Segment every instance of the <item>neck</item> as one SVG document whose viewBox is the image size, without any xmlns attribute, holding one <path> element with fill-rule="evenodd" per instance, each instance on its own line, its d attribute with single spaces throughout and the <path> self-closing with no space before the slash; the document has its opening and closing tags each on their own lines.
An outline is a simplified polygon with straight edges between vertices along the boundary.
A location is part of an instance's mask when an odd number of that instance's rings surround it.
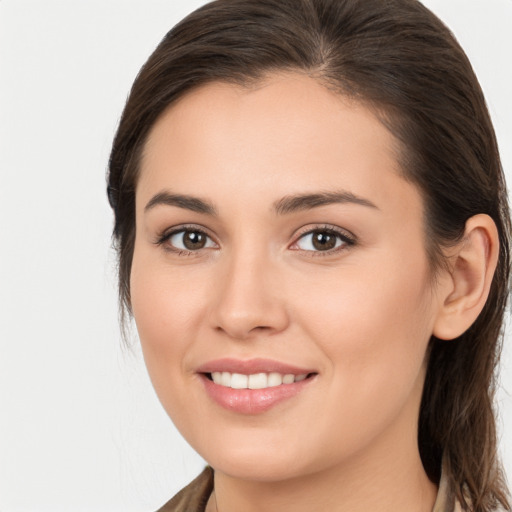
<svg viewBox="0 0 512 512">
<path fill-rule="evenodd" d="M 436 486 L 430 482 L 424 471 L 418 456 L 418 460 L 398 460 L 394 453 L 394 461 L 390 464 L 382 460 L 373 464 L 354 464 L 351 468 L 349 463 L 341 468 L 333 468 L 309 475 L 280 482 L 264 482 L 242 481 L 219 472 L 215 471 L 215 494 L 212 499 L 217 508 L 207 509 L 217 512 L 231 512 L 243 510 L 247 512 L 309 512 L 313 510 L 328 510 L 334 512 L 366 512 L 371 511 L 388 512 L 430 512 L 433 507 L 437 492 Z"/>
<path fill-rule="evenodd" d="M 309 512 L 313 510 L 328 510 L 334 512 L 366 512 L 371 511 L 388 512 L 432 512 L 438 489 L 428 478 L 424 471 L 418 454 L 417 460 L 406 460 L 394 453 L 393 462 L 389 463 L 383 460 L 372 464 L 348 464 L 343 467 L 331 468 L 324 471 L 279 482 L 259 482 L 240 480 L 215 471 L 215 493 L 207 510 L 213 512 L 231 512 L 243 510 L 247 512 Z"/>
</svg>

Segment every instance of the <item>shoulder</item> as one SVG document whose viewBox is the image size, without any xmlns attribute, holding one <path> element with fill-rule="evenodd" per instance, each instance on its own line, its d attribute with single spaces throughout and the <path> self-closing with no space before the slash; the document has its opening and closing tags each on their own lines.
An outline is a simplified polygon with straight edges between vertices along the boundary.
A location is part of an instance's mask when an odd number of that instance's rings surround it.
<svg viewBox="0 0 512 512">
<path fill-rule="evenodd" d="M 195 479 L 158 510 L 157 512 L 204 512 L 208 499 L 213 489 L 213 469 L 207 466 L 204 471 Z"/>
</svg>

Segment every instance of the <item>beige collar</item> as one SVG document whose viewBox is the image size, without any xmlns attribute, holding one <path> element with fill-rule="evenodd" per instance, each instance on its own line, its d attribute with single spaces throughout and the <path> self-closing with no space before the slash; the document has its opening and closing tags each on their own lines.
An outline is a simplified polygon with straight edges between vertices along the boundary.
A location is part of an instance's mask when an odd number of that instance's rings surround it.
<svg viewBox="0 0 512 512">
<path fill-rule="evenodd" d="M 460 505 L 456 499 L 453 491 L 450 487 L 448 480 L 444 471 L 444 469 L 441 474 L 441 477 L 439 485 L 438 494 L 432 512 L 461 512 Z"/>
</svg>

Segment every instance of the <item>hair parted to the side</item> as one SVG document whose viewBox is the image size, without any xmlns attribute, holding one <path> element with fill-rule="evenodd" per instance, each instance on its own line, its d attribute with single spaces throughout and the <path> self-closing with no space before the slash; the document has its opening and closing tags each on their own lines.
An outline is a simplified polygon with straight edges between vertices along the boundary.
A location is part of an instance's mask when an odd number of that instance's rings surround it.
<svg viewBox="0 0 512 512">
<path fill-rule="evenodd" d="M 431 340 L 428 368 L 419 421 L 419 448 L 428 476 L 438 482 L 442 457 L 447 476 L 465 510 L 488 512 L 501 505 L 510 511 L 507 490 L 498 457 L 493 401 L 496 366 L 500 355 L 504 314 L 509 292 L 509 255 L 510 221 L 505 185 L 495 135 L 481 90 L 468 59 L 448 29 L 417 0 L 215 0 L 192 13 L 169 32 L 140 71 L 129 96 L 112 148 L 108 178 L 108 197 L 115 214 L 114 238 L 119 256 L 119 291 L 122 311 L 130 315 L 130 275 L 135 236 L 135 196 L 141 152 L 149 132 L 159 116 L 179 98 L 196 87 L 219 80 L 248 86 L 271 73 L 286 70 L 306 73 L 339 93 L 361 101 L 373 109 L 399 141 L 402 175 L 418 186 L 425 203 L 426 243 L 433 271 L 443 264 L 442 249 L 461 239 L 467 219 L 477 213 L 489 214 L 497 225 L 500 241 L 500 257 L 487 304 L 472 328 L 454 341 Z"/>
</svg>

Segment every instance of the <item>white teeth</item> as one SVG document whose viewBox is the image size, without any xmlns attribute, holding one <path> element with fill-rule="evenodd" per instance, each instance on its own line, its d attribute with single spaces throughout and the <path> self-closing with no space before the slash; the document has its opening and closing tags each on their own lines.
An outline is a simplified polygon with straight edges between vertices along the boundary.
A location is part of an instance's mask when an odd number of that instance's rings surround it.
<svg viewBox="0 0 512 512">
<path fill-rule="evenodd" d="M 248 388 L 251 389 L 263 389 L 267 387 L 267 375 L 264 373 L 261 373 L 257 374 L 253 374 L 249 375 L 248 384 Z"/>
<path fill-rule="evenodd" d="M 227 372 L 222 372 L 221 383 L 221 385 L 228 387 L 231 387 L 231 373 Z"/>
<path fill-rule="evenodd" d="M 291 374 L 281 374 L 276 372 L 266 373 L 260 373 L 248 375 L 226 372 L 211 372 L 212 381 L 216 384 L 235 389 L 262 389 L 284 385 L 302 381 L 306 379 L 308 374 L 301 374 L 297 375 Z"/>
<path fill-rule="evenodd" d="M 233 373 L 231 377 L 231 388 L 236 389 L 244 389 L 248 387 L 248 381 L 249 379 L 247 375 L 240 374 L 236 373 Z"/>
<path fill-rule="evenodd" d="M 277 373 L 270 373 L 268 376 L 268 386 L 271 387 L 278 386 L 282 384 L 283 382 L 283 377 L 281 374 Z"/>
<path fill-rule="evenodd" d="M 283 378 L 283 384 L 290 384 L 294 382 L 295 376 L 292 374 L 285 374 Z"/>
</svg>

